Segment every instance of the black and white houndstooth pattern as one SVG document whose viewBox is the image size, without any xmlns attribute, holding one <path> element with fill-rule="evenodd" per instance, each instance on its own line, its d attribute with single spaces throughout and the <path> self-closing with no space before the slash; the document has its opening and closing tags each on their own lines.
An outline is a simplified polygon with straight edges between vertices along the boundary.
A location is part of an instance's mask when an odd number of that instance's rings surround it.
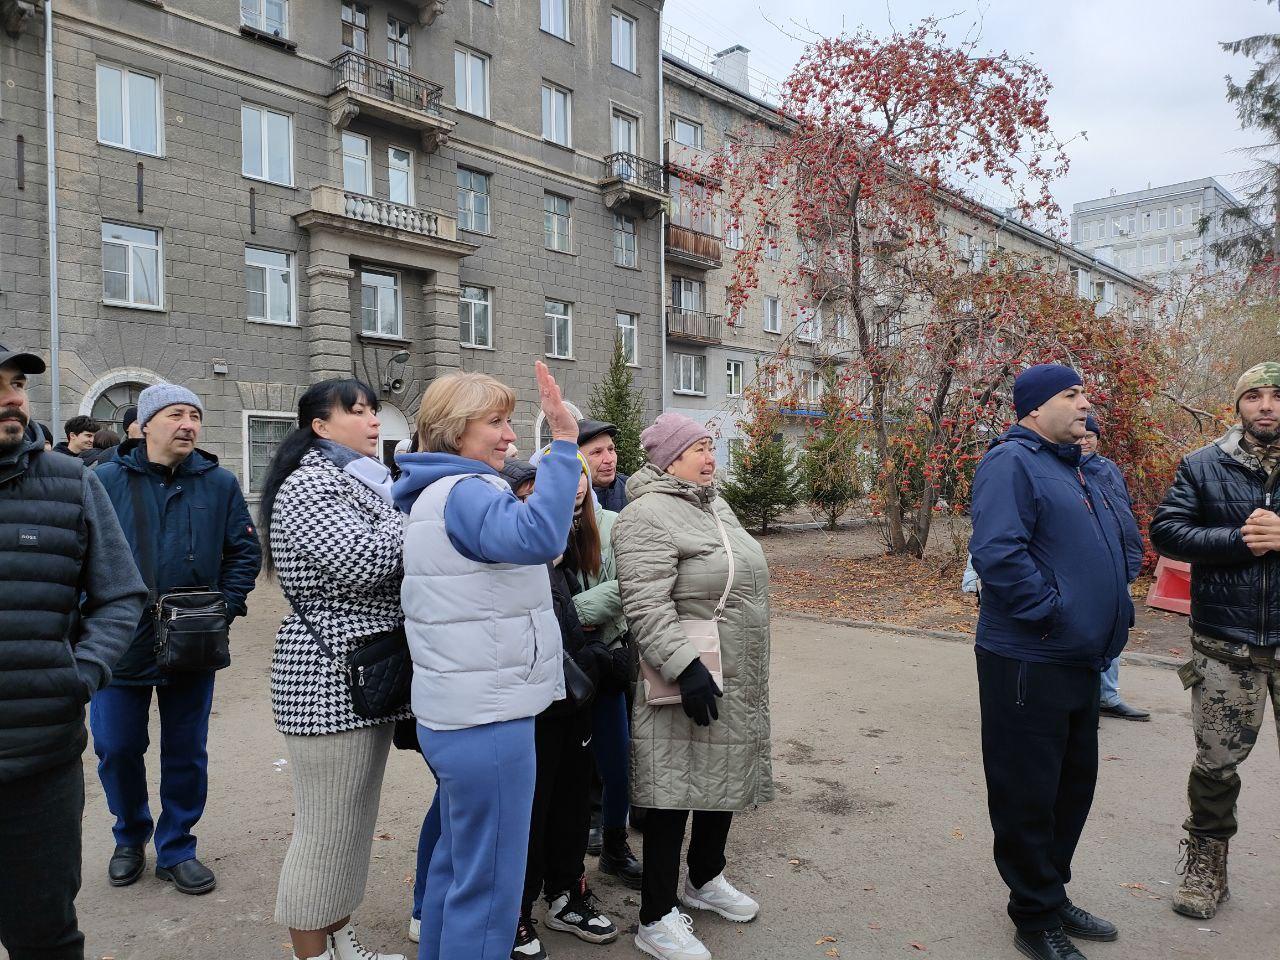
<svg viewBox="0 0 1280 960">
<path fill-rule="evenodd" d="M 342 662 L 354 640 L 394 628 L 403 622 L 400 593 L 403 576 L 403 515 L 362 483 L 343 472 L 317 450 L 305 454 L 298 469 L 280 486 L 275 503 L 269 538 L 279 580 Z M 272 663 L 271 688 L 273 710 L 278 729 L 286 735 L 321 735 L 368 727 L 385 721 L 372 721 L 355 715 L 340 667 L 324 655 L 292 612 L 278 630 Z M 407 708 L 395 719 L 412 716 Z"/>
</svg>

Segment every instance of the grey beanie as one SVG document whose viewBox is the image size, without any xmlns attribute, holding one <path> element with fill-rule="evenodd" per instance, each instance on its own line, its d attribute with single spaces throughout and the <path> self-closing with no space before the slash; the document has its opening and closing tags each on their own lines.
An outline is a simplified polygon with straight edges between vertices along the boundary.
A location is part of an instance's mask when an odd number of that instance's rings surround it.
<svg viewBox="0 0 1280 960">
<path fill-rule="evenodd" d="M 164 383 L 145 388 L 139 395 L 137 406 L 137 422 L 140 429 L 144 429 L 149 420 L 166 407 L 178 404 L 186 404 L 196 407 L 203 415 L 204 409 L 200 399 L 189 389 L 181 385 Z"/>
</svg>

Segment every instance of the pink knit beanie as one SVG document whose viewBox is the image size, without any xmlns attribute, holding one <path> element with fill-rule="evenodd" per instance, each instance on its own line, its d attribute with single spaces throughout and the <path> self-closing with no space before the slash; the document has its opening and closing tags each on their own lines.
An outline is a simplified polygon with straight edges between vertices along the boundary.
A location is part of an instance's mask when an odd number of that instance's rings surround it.
<svg viewBox="0 0 1280 960">
<path fill-rule="evenodd" d="M 641 442 L 650 463 L 663 472 L 691 446 L 703 439 L 710 439 L 711 435 L 705 426 L 686 416 L 673 412 L 667 412 L 660 415 L 655 422 L 641 433 Z"/>
</svg>

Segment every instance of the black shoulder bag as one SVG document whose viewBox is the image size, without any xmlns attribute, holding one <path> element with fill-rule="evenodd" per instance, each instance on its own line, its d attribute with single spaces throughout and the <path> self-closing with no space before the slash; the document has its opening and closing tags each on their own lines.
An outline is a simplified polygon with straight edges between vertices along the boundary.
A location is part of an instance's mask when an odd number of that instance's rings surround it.
<svg viewBox="0 0 1280 960">
<path fill-rule="evenodd" d="M 330 661 L 342 667 L 354 712 L 360 717 L 371 720 L 385 719 L 399 712 L 409 703 L 412 674 L 412 662 L 409 652 L 405 628 L 401 625 L 394 629 L 354 640 L 355 646 L 342 663 L 330 646 L 323 639 L 292 596 L 282 588 L 285 597 L 315 644 Z"/>
<path fill-rule="evenodd" d="M 220 592 L 204 587 L 176 588 L 158 596 L 153 533 L 150 527 L 146 499 L 151 493 L 145 489 L 146 479 L 128 470 L 128 481 L 131 492 L 137 537 L 140 572 L 148 588 L 148 608 L 152 613 L 154 624 L 154 652 L 159 670 L 168 673 L 204 672 L 226 668 L 230 663 L 229 640 L 229 613 L 225 597 Z"/>
</svg>

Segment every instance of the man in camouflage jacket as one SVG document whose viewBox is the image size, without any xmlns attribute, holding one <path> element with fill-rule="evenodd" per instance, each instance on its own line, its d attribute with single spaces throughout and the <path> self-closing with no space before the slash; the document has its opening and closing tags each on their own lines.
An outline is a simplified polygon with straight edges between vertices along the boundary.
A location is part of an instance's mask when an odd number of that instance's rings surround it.
<svg viewBox="0 0 1280 960">
<path fill-rule="evenodd" d="M 1191 615 L 1193 657 L 1179 673 L 1192 692 L 1192 713 L 1197 753 L 1189 778 L 1185 877 L 1174 898 L 1173 910 L 1193 918 L 1210 918 L 1229 896 L 1226 869 L 1229 840 L 1237 830 L 1235 807 L 1241 784 L 1237 771 L 1258 739 L 1268 695 L 1276 713 L 1280 710 L 1280 518 L 1276 512 L 1280 493 L 1280 362 L 1265 362 L 1248 369 L 1237 382 L 1235 396 L 1240 423 L 1219 440 L 1185 457 L 1150 526 L 1151 542 L 1161 555 L 1192 564 Z"/>
</svg>

